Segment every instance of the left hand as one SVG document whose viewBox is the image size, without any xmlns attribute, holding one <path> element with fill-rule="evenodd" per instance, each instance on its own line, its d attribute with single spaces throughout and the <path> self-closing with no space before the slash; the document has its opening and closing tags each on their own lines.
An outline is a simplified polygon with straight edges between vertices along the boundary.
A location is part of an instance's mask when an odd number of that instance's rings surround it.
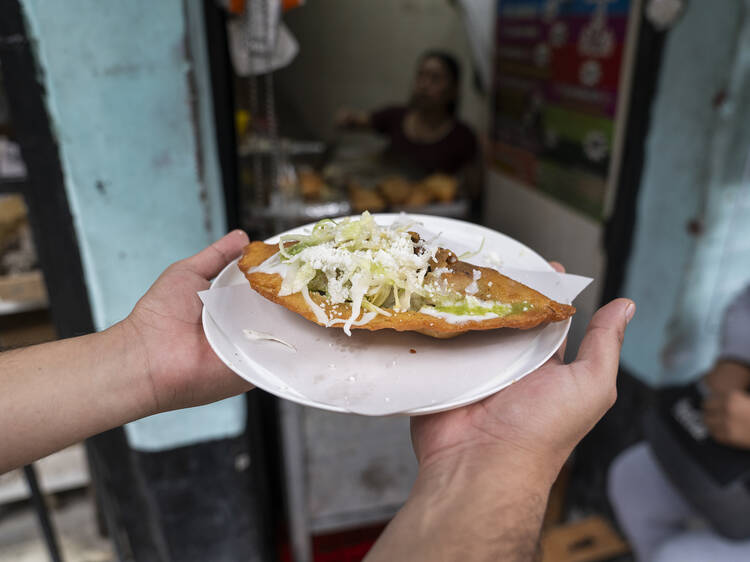
<svg viewBox="0 0 750 562">
<path fill-rule="evenodd" d="M 719 360 L 711 371 L 705 376 L 704 381 L 713 393 L 722 394 L 735 390 L 747 390 L 750 385 L 750 367 L 741 363 L 730 360 Z"/>
<path fill-rule="evenodd" d="M 716 441 L 729 446 L 750 449 L 750 395 L 740 390 L 733 390 L 727 393 L 710 396 L 704 403 L 704 419 L 711 435 Z"/>
<path fill-rule="evenodd" d="M 210 282 L 227 264 L 237 257 L 249 240 L 244 232 L 237 230 L 230 233 L 195 255 L 170 265 L 138 302 L 133 310 L 120 326 L 136 345 L 132 352 L 142 357 L 154 400 L 154 408 L 157 412 L 200 405 L 226 398 L 250 390 L 253 386 L 231 371 L 215 354 L 208 343 L 202 327 L 201 316 L 203 305 L 197 293 L 209 288 Z"/>
</svg>

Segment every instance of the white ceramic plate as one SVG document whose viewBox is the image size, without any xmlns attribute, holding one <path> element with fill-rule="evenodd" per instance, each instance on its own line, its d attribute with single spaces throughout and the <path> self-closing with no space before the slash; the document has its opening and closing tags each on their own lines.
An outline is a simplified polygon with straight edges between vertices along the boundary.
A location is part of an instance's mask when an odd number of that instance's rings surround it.
<svg viewBox="0 0 750 562">
<path fill-rule="evenodd" d="M 205 304 L 202 319 L 208 341 L 217 354 L 233 371 L 253 384 L 282 398 L 321 409 L 367 415 L 425 414 L 454 408 L 477 401 L 500 390 L 537 368 L 553 355 L 567 335 L 571 319 L 530 330 L 504 329 L 469 333 L 446 341 L 412 333 L 398 333 L 388 330 L 376 332 L 353 330 L 350 338 L 339 328 L 323 328 L 261 297 L 251 289 L 234 261 L 225 268 L 201 296 Z M 441 234 L 438 243 L 459 253 L 468 248 L 477 249 L 484 238 L 483 252 L 467 261 L 480 265 L 495 265 L 499 256 L 502 267 L 533 272 L 530 278 L 554 279 L 545 294 L 562 302 L 570 302 L 571 296 L 549 294 L 560 284 L 552 269 L 542 257 L 524 245 L 500 233 L 466 222 L 441 217 L 409 215 L 422 225 L 417 230 Z M 297 352 L 273 341 L 249 341 L 243 334 L 244 328 L 271 334 L 293 345 Z M 400 215 L 375 214 L 377 223 L 389 224 Z M 288 231 L 294 233 L 308 231 L 312 224 Z M 278 242 L 278 235 L 266 242 Z"/>
</svg>

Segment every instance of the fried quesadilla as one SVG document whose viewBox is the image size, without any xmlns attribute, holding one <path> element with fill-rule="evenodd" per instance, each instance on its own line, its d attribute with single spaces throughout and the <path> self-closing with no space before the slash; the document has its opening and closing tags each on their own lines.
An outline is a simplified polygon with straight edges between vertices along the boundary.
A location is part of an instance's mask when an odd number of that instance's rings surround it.
<svg viewBox="0 0 750 562">
<path fill-rule="evenodd" d="M 476 266 L 460 260 L 453 252 L 424 240 L 407 225 L 385 227 L 378 225 L 369 213 L 365 211 L 360 218 L 346 218 L 337 223 L 329 219 L 318 222 L 309 235 L 296 234 L 282 237 L 278 245 L 253 242 L 244 249 L 239 265 L 253 289 L 266 298 L 285 307 L 322 326 L 341 327 L 350 335 L 350 329 L 413 331 L 440 338 L 450 337 L 469 331 L 505 327 L 528 329 L 547 322 L 561 321 L 573 315 L 576 308 L 555 301 L 491 268 Z"/>
</svg>

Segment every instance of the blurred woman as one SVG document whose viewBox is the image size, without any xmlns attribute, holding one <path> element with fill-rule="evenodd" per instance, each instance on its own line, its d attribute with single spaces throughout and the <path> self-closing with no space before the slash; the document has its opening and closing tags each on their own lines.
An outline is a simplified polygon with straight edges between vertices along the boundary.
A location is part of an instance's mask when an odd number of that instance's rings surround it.
<svg viewBox="0 0 750 562">
<path fill-rule="evenodd" d="M 472 199 L 477 198 L 481 190 L 482 172 L 479 146 L 475 132 L 457 117 L 461 72 L 459 62 L 451 55 L 441 51 L 428 51 L 420 57 L 411 95 L 408 104 L 386 107 L 370 112 L 342 109 L 337 116 L 336 122 L 339 127 L 352 130 L 371 130 L 387 137 L 389 142 L 384 155 L 388 163 L 399 168 L 412 179 L 419 179 L 432 174 L 439 173 L 457 176 Z"/>
<path fill-rule="evenodd" d="M 750 560 L 750 469 L 747 462 L 750 457 L 750 284 L 730 304 L 724 316 L 720 354 L 713 369 L 701 381 L 709 393 L 702 405 L 702 419 L 706 432 L 718 446 L 725 446 L 735 452 L 729 459 L 716 449 L 711 449 L 710 463 L 715 466 L 730 463 L 737 474 L 729 482 L 720 483 L 711 478 L 703 467 L 693 461 L 683 438 L 674 438 L 665 425 L 652 423 L 647 428 L 648 443 L 640 443 L 626 450 L 615 459 L 609 473 L 609 497 L 621 527 L 628 539 L 639 562 L 737 562 Z M 705 436 L 699 431 L 698 442 L 705 442 Z"/>
</svg>

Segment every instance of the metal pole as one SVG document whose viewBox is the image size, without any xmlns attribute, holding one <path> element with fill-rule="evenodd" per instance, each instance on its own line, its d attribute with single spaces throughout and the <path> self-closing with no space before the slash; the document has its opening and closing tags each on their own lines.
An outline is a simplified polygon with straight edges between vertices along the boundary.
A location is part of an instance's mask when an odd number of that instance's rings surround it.
<svg viewBox="0 0 750 562">
<path fill-rule="evenodd" d="M 60 553 L 56 536 L 51 522 L 46 504 L 40 490 L 33 465 L 30 464 L 23 467 L 27 482 L 31 492 L 31 497 L 47 547 L 52 562 L 61 562 L 62 560 Z"/>
<path fill-rule="evenodd" d="M 294 562 L 311 562 L 313 558 L 311 534 L 308 518 L 307 507 L 307 484 L 306 480 L 302 410 L 301 406 L 286 400 L 280 400 L 280 407 L 283 461 L 284 466 L 287 520 L 289 525 L 292 555 Z"/>
</svg>

